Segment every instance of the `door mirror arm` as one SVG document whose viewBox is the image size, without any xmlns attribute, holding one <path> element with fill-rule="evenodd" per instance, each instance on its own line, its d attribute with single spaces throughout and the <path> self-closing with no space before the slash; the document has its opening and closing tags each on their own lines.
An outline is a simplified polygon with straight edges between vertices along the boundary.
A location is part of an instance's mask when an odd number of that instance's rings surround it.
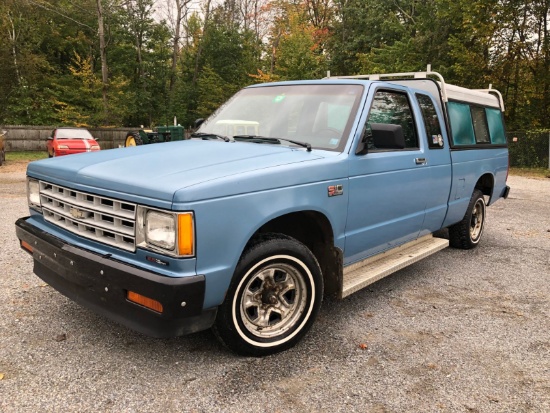
<svg viewBox="0 0 550 413">
<path fill-rule="evenodd" d="M 368 152 L 368 146 L 367 142 L 369 137 L 368 128 L 367 124 L 363 129 L 359 143 L 356 150 L 356 155 L 366 155 Z"/>
</svg>

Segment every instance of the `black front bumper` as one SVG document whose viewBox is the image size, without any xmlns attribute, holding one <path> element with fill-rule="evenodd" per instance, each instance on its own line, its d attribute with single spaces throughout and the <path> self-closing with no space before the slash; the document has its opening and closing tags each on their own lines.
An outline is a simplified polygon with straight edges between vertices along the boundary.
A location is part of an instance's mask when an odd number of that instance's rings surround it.
<svg viewBox="0 0 550 413">
<path fill-rule="evenodd" d="M 18 238 L 33 247 L 34 273 L 48 284 L 77 303 L 132 329 L 154 337 L 173 337 L 207 329 L 213 324 L 216 314 L 216 309 L 202 310 L 205 290 L 205 277 L 201 275 L 190 277 L 173 278 L 140 269 L 113 259 L 107 255 L 103 256 L 71 245 L 28 223 L 24 217 L 16 221 L 16 233 Z M 163 307 L 163 312 L 159 313 L 127 300 L 127 291 L 132 291 L 160 302 Z"/>
</svg>

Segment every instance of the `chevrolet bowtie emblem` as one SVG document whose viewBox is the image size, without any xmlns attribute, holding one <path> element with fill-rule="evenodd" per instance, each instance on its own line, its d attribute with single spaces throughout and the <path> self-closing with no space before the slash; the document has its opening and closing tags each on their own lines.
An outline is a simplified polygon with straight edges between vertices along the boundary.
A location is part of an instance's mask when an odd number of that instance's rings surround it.
<svg viewBox="0 0 550 413">
<path fill-rule="evenodd" d="M 71 207 L 70 210 L 70 214 L 76 219 L 81 219 L 85 218 L 85 212 L 76 208 Z"/>
</svg>

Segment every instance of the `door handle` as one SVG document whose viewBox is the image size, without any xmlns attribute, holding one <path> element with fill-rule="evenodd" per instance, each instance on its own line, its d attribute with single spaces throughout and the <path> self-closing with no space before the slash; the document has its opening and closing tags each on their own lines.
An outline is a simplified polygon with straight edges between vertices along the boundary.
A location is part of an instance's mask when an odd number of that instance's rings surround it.
<svg viewBox="0 0 550 413">
<path fill-rule="evenodd" d="M 427 164 L 427 162 L 426 158 L 415 158 L 415 163 L 418 165 L 423 165 Z"/>
</svg>

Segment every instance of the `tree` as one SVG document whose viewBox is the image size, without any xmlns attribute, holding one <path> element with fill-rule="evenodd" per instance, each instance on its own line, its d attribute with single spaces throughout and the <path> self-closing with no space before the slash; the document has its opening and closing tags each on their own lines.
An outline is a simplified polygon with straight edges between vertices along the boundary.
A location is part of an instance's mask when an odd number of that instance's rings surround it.
<svg viewBox="0 0 550 413">
<path fill-rule="evenodd" d="M 106 53 L 106 48 L 104 30 L 103 8 L 102 4 L 102 0 L 97 0 L 98 29 L 99 42 L 100 46 L 101 67 L 102 79 L 102 93 L 103 101 L 104 119 L 107 119 L 108 113 L 108 103 L 107 99 L 108 81 L 108 67 Z"/>
<path fill-rule="evenodd" d="M 322 77 L 326 72 L 326 57 L 322 43 L 323 37 L 319 35 L 319 30 L 311 23 L 306 6 L 302 4 L 295 5 L 283 2 L 277 2 L 272 4 L 275 10 L 276 17 L 271 30 L 270 46 L 271 52 L 270 72 L 274 75 L 286 80 L 301 79 L 310 79 Z"/>
<path fill-rule="evenodd" d="M 4 99 L 0 109 L 0 123 L 119 125 L 159 124 L 171 121 L 174 115 L 188 126 L 199 115 L 203 116 L 240 88 L 251 83 L 282 79 L 303 79 L 324 77 L 327 69 L 336 75 L 424 70 L 428 62 L 451 83 L 483 89 L 490 83 L 504 93 L 508 128 L 550 127 L 550 48 L 549 31 L 550 0 L 379 0 L 227 0 L 219 3 L 209 0 L 162 0 L 175 7 L 167 19 L 159 19 L 154 0 L 3 0 L 0 5 L 0 94 Z M 189 12 L 196 4 L 202 8 L 201 14 Z"/>
</svg>

